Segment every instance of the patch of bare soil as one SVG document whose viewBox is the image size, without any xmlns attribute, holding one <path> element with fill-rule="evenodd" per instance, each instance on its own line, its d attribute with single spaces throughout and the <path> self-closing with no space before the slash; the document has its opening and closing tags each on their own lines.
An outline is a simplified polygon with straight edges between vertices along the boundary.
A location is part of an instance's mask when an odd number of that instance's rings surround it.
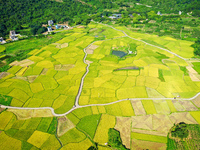
<svg viewBox="0 0 200 150">
<path fill-rule="evenodd" d="M 67 71 L 75 66 L 76 65 L 71 64 L 67 64 L 63 65 L 59 64 L 60 65 L 55 65 L 55 70 L 62 71 Z"/>
<path fill-rule="evenodd" d="M 29 82 L 31 83 L 39 76 L 37 75 L 32 75 L 34 76 L 29 76 L 27 77 Z"/>
<path fill-rule="evenodd" d="M 86 53 L 89 54 L 93 54 L 94 50 L 100 46 L 94 45 L 89 46 L 86 50 Z"/>
<path fill-rule="evenodd" d="M 153 130 L 158 131 L 156 132 L 163 133 L 165 137 L 166 136 L 167 136 L 169 130 L 173 125 L 173 123 L 172 123 L 167 115 L 155 114 L 153 116 L 152 114 L 153 120 Z"/>
<path fill-rule="evenodd" d="M 174 113 L 170 115 L 169 116 L 170 119 L 173 124 L 175 123 L 176 124 L 181 122 L 185 122 L 187 124 L 198 124 L 195 119 L 191 116 L 189 112 L 181 112 L 179 113 Z"/>
<path fill-rule="evenodd" d="M 18 62 L 19 61 L 15 61 L 10 64 L 12 66 L 18 66 L 16 65 L 23 67 L 29 66 L 35 63 L 34 61 L 27 59 L 23 60 Z"/>
<path fill-rule="evenodd" d="M 60 46 L 62 48 L 68 47 L 68 43 L 65 43 Z"/>
<path fill-rule="evenodd" d="M 131 136 L 130 138 L 131 132 L 131 118 L 129 117 L 117 117 L 117 119 L 116 124 L 114 128 L 120 132 L 120 134 L 122 141 L 123 145 L 125 145 L 125 147 L 130 149 L 130 140 Z"/>
<path fill-rule="evenodd" d="M 46 75 L 46 74 L 48 70 L 47 68 L 44 68 L 41 73 L 41 75 Z"/>
<path fill-rule="evenodd" d="M 179 101 L 182 106 L 187 110 L 185 111 L 192 111 L 199 110 L 190 102 L 192 101 Z"/>
<path fill-rule="evenodd" d="M 147 115 L 145 116 L 133 116 L 132 119 L 132 128 L 142 129 L 153 130 L 152 115 Z"/>
<path fill-rule="evenodd" d="M 17 79 L 21 80 L 28 81 L 27 77 L 23 77 L 18 76 L 14 77 L 13 78 L 13 79 Z"/>
<path fill-rule="evenodd" d="M 93 61 L 86 60 L 86 63 L 89 64 L 93 63 Z"/>
<path fill-rule="evenodd" d="M 131 144 L 131 150 L 166 150 L 166 144 L 164 143 L 159 143 L 147 141 L 138 140 L 136 139 L 132 139 Z"/>
<path fill-rule="evenodd" d="M 65 115 L 64 117 L 58 118 L 58 125 L 57 130 L 58 128 L 57 133 L 59 137 L 61 136 L 71 129 L 75 127 L 75 126 Z"/>
<path fill-rule="evenodd" d="M 200 95 L 193 100 L 191 101 L 198 107 L 200 107 Z"/>
<path fill-rule="evenodd" d="M 146 115 L 146 113 L 143 106 L 141 101 L 137 100 L 138 101 L 131 101 L 133 109 L 134 109 L 135 115 Z"/>
<path fill-rule="evenodd" d="M 1 79 L 9 75 L 11 73 L 6 72 L 2 72 L 1 74 L 0 72 L 0 79 Z"/>
</svg>

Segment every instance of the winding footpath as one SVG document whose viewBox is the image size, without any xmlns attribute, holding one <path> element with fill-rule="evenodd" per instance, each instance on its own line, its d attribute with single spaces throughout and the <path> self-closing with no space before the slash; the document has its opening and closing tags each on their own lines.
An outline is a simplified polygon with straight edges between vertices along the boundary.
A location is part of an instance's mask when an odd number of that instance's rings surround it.
<svg viewBox="0 0 200 150">
<path fill-rule="evenodd" d="M 79 100 L 82 90 L 84 82 L 84 80 L 86 76 L 89 72 L 89 69 L 90 63 L 88 63 L 86 62 L 87 54 L 86 49 L 92 45 L 92 44 L 96 42 L 96 41 L 90 44 L 83 50 L 85 54 L 84 59 L 83 57 L 83 62 L 88 65 L 86 67 L 86 71 L 84 74 L 81 79 L 80 87 L 79 88 L 78 93 L 75 99 L 75 105 L 68 111 L 62 114 L 59 114 L 55 113 L 53 108 L 51 107 L 40 107 L 36 108 L 26 107 L 18 107 L 10 106 L 0 105 L 0 108 L 9 109 L 26 110 L 42 110 L 40 109 L 47 110 L 45 109 L 51 110 L 53 116 L 57 117 L 64 116 L 68 114 L 77 109 L 86 107 L 95 106 L 104 106 L 113 104 L 118 103 L 124 101 L 129 101 L 146 100 L 174 100 L 174 96 L 173 98 L 131 98 L 123 99 L 109 103 L 102 104 L 98 104 L 82 105 L 84 106 L 79 105 Z M 139 41 L 151 46 L 155 47 L 168 52 L 184 60 L 189 60 L 187 59 L 182 57 L 177 54 L 170 51 L 164 48 L 162 48 L 158 46 L 151 44 L 148 43 L 144 41 L 133 38 L 128 35 L 122 30 L 117 29 L 109 25 L 105 24 L 102 24 L 108 26 L 117 31 L 123 32 L 125 36 L 121 36 L 123 37 L 127 37 L 137 41 Z M 190 98 L 176 98 L 176 100 L 181 100 L 188 101 L 192 100 L 196 98 L 200 95 L 200 92 L 194 96 Z M 119 37 L 117 38 L 122 38 L 120 37 Z M 109 39 L 108 39 L 106 40 L 111 40 Z M 101 41 L 106 41 L 104 40 L 103 40 Z M 96 21 L 95 23 L 97 23 Z M 101 24 L 103 23 L 99 23 Z"/>
</svg>

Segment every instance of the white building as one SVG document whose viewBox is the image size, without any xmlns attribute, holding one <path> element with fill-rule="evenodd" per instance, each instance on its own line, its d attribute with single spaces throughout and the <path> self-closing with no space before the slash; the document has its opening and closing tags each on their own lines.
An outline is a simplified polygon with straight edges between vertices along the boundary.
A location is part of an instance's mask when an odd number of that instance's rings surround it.
<svg viewBox="0 0 200 150">
<path fill-rule="evenodd" d="M 48 23 L 49 26 L 53 25 L 53 20 L 49 20 Z"/>
<path fill-rule="evenodd" d="M 52 31 L 52 27 L 47 27 L 48 32 L 51 32 Z"/>
<path fill-rule="evenodd" d="M 0 38 L 0 43 L 3 44 L 7 42 L 1 37 Z"/>
<path fill-rule="evenodd" d="M 18 40 L 18 36 L 17 38 L 16 33 L 13 29 L 11 32 L 10 30 L 10 38 L 13 42 L 14 41 Z"/>
</svg>

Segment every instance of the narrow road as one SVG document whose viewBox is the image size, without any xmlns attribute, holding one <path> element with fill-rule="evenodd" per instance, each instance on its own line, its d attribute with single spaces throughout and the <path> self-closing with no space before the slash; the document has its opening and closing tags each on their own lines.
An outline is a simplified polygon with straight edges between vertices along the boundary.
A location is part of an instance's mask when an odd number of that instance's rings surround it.
<svg viewBox="0 0 200 150">
<path fill-rule="evenodd" d="M 21 110 L 33 110 L 48 109 L 52 111 L 53 116 L 57 117 L 64 116 L 79 108 L 81 108 L 93 106 L 104 106 L 113 104 L 118 103 L 124 101 L 128 101 L 145 100 L 174 100 L 174 96 L 173 98 L 132 98 L 122 99 L 114 102 L 103 104 L 93 104 L 81 106 L 79 104 L 79 100 L 82 90 L 84 82 L 84 80 L 89 71 L 89 68 L 90 64 L 86 62 L 86 60 L 87 54 L 86 49 L 94 43 L 96 42 L 96 41 L 92 43 L 85 48 L 84 49 L 85 57 L 84 55 L 83 62 L 87 65 L 85 74 L 82 76 L 80 85 L 78 93 L 75 100 L 75 104 L 74 107 L 67 112 L 62 114 L 57 114 L 55 113 L 53 108 L 51 107 L 41 107 L 37 108 L 21 107 L 16 107 L 10 106 L 0 105 L 0 108 L 16 109 Z M 144 41 L 133 38 L 128 35 L 122 30 L 117 29 L 109 25 L 105 24 L 102 24 L 107 26 L 108 26 L 112 28 L 117 31 L 123 32 L 125 36 L 121 36 L 124 37 L 128 37 L 134 40 L 142 42 L 146 44 L 160 49 L 168 52 L 184 60 L 189 60 L 187 59 L 182 57 L 177 54 L 170 51 L 164 48 L 159 47 L 152 44 L 150 44 Z M 200 95 L 200 92 L 193 97 L 189 98 L 178 98 L 175 100 L 184 100 L 189 101 L 194 99 Z M 120 38 L 122 37 L 118 37 L 116 38 Z M 111 39 L 106 39 L 109 40 Z M 101 40 L 104 41 L 106 40 Z M 99 23 L 101 24 L 103 23 Z"/>
<path fill-rule="evenodd" d="M 189 59 L 181 57 L 181 56 L 175 53 L 174 53 L 167 49 L 154 45 L 146 42 L 142 40 L 137 39 L 130 36 L 122 30 L 117 29 L 112 26 L 106 24 L 100 23 L 98 24 L 101 24 L 107 26 L 117 31 L 123 32 L 125 36 L 130 38 L 134 40 L 142 42 L 153 47 L 156 47 L 157 48 L 168 52 L 184 60 L 189 60 Z M 92 22 L 99 23 L 94 21 Z"/>
<path fill-rule="evenodd" d="M 129 98 L 116 101 L 110 103 L 102 104 L 93 104 L 81 106 L 79 104 L 78 107 L 74 107 L 67 112 L 62 114 L 57 114 L 55 113 L 53 108 L 49 107 L 45 107 L 33 108 L 29 107 L 31 108 L 25 107 L 27 108 L 21 107 L 16 107 L 10 106 L 0 105 L 0 108 L 16 109 L 21 110 L 36 110 L 47 109 L 51 110 L 51 111 L 53 115 L 53 116 L 57 117 L 64 116 L 79 108 L 81 108 L 93 106 L 104 106 L 113 104 L 118 103 L 124 101 L 130 101 L 145 100 L 160 100 L 158 101 L 163 100 L 175 100 L 173 96 L 173 98 Z M 200 92 L 198 93 L 194 96 L 190 98 L 177 98 L 175 99 L 179 101 L 181 100 L 185 101 L 189 101 L 194 99 L 200 95 Z"/>
</svg>

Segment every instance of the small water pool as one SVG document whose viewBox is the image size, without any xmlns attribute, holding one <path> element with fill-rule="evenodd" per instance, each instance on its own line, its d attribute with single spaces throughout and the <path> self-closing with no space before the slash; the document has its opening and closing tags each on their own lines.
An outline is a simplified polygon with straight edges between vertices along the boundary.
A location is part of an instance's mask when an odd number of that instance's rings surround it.
<svg viewBox="0 0 200 150">
<path fill-rule="evenodd" d="M 122 51 L 118 51 L 114 50 L 113 49 L 112 54 L 117 56 L 121 58 L 127 55 L 128 54 Z"/>
</svg>

